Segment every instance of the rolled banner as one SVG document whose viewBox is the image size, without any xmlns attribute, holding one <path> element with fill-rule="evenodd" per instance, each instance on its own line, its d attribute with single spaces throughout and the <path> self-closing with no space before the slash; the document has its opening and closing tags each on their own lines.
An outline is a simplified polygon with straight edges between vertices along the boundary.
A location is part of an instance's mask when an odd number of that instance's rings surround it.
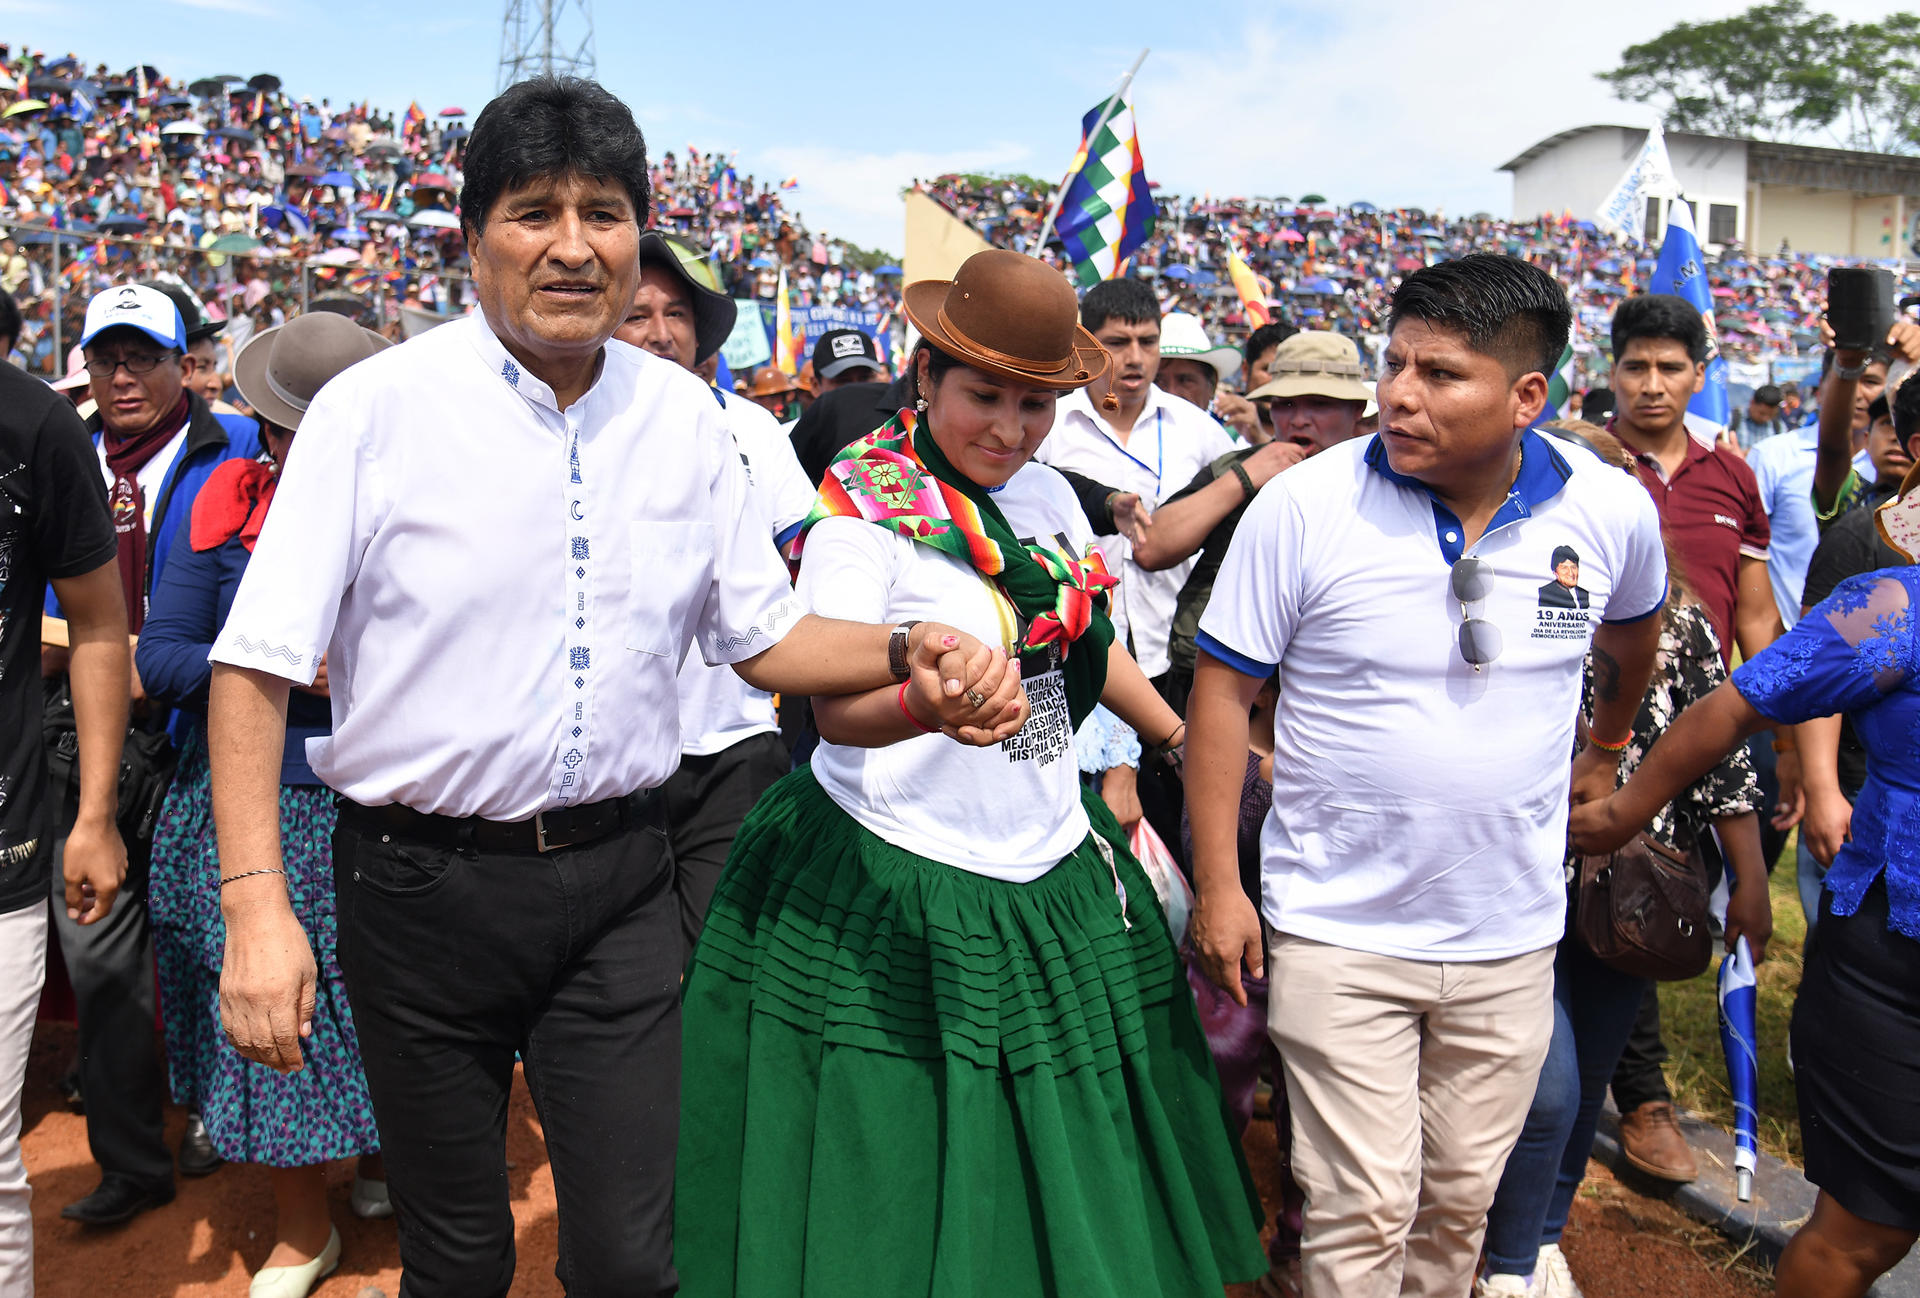
<svg viewBox="0 0 1920 1298">
<path fill-rule="evenodd" d="M 1756 983 L 1751 952 L 1743 936 L 1721 963 L 1718 979 L 1718 995 L 1720 1034 L 1735 1111 L 1735 1158 L 1736 1194 L 1740 1202 L 1750 1202 L 1757 1159 L 1757 1102 L 1758 1070 L 1756 1044 Z"/>
</svg>

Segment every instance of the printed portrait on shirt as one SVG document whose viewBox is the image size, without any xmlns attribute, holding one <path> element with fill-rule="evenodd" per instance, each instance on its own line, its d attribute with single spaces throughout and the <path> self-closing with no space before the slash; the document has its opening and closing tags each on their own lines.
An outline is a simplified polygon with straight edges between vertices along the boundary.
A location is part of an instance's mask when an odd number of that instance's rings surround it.
<svg viewBox="0 0 1920 1298">
<path fill-rule="evenodd" d="M 1538 611 L 1532 639 L 1585 639 L 1591 630 L 1591 594 L 1580 583 L 1580 560 L 1578 552 L 1570 545 L 1562 544 L 1554 548 L 1548 561 L 1552 579 L 1540 586 L 1538 592 Z"/>
</svg>

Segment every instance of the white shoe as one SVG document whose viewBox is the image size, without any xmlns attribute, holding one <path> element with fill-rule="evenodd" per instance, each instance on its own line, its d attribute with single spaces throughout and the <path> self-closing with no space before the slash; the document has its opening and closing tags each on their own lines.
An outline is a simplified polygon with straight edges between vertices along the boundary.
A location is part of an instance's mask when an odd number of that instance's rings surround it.
<svg viewBox="0 0 1920 1298">
<path fill-rule="evenodd" d="M 1475 1281 L 1472 1292 L 1472 1298 L 1536 1298 L 1537 1292 L 1530 1277 L 1496 1273 L 1482 1276 Z"/>
<path fill-rule="evenodd" d="M 1571 1275 L 1567 1260 L 1558 1244 L 1548 1244 L 1539 1251 L 1535 1275 L 1538 1282 L 1537 1298 L 1583 1298 L 1582 1292 Z"/>
<path fill-rule="evenodd" d="M 350 1205 L 354 1215 L 362 1219 L 379 1219 L 393 1217 L 394 1211 L 386 1181 L 366 1179 L 356 1174 L 352 1185 Z"/>
<path fill-rule="evenodd" d="M 248 1298 L 307 1298 L 315 1286 L 338 1267 L 341 1253 L 341 1240 L 336 1228 L 330 1227 L 329 1241 L 319 1255 L 305 1264 L 264 1268 L 252 1277 Z"/>
</svg>

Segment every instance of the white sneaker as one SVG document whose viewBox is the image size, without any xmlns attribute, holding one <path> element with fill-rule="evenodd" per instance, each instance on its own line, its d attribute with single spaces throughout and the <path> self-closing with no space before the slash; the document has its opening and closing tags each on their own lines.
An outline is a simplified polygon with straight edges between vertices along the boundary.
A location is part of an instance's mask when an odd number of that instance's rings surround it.
<svg viewBox="0 0 1920 1298">
<path fill-rule="evenodd" d="M 1558 1244 L 1549 1244 L 1539 1251 L 1535 1275 L 1538 1281 L 1537 1298 L 1583 1298 L 1582 1292 L 1571 1275 L 1567 1260 Z"/>
<path fill-rule="evenodd" d="M 386 1181 L 367 1179 L 356 1174 L 352 1186 L 350 1198 L 351 1209 L 355 1216 L 362 1219 L 377 1219 L 393 1217 L 394 1211 Z"/>
<path fill-rule="evenodd" d="M 1482 1276 L 1475 1281 L 1472 1292 L 1472 1298 L 1537 1298 L 1537 1291 L 1532 1282 L 1532 1277 L 1495 1273 Z"/>
</svg>

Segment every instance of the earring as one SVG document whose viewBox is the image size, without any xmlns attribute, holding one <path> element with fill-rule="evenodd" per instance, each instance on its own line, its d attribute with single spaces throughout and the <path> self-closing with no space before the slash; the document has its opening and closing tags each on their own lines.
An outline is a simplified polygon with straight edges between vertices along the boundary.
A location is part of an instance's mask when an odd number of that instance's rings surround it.
<svg viewBox="0 0 1920 1298">
<path fill-rule="evenodd" d="M 914 409 L 918 412 L 924 412 L 928 409 L 929 404 L 925 397 L 919 397 L 914 403 Z"/>
</svg>

